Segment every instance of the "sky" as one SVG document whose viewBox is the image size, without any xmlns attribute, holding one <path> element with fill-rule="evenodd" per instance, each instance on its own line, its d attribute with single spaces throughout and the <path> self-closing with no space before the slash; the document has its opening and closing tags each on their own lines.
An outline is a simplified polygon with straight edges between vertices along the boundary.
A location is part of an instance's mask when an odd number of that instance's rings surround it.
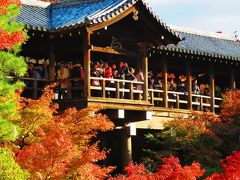
<svg viewBox="0 0 240 180">
<path fill-rule="evenodd" d="M 168 25 L 171 25 L 196 29 L 209 32 L 214 32 L 221 31 L 225 34 L 231 35 L 236 30 L 240 36 L 240 0 L 145 0 L 159 17 Z"/>
</svg>

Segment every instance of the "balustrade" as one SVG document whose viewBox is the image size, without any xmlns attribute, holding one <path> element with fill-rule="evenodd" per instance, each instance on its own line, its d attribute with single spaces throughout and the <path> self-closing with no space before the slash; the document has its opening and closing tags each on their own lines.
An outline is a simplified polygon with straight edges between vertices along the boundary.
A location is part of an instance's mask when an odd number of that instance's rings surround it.
<svg viewBox="0 0 240 180">
<path fill-rule="evenodd" d="M 90 77 L 91 86 L 90 87 L 90 93 L 91 97 L 102 98 L 108 98 L 130 100 L 134 100 L 139 101 L 143 101 L 144 89 L 143 91 L 144 84 L 143 82 L 123 80 L 121 79 L 110 79 L 94 77 Z M 165 92 L 162 90 L 152 89 L 148 89 L 148 101 L 155 107 L 165 107 L 164 96 L 166 93 L 167 97 L 168 108 L 181 109 L 188 109 L 188 92 L 181 92 L 169 91 Z M 54 88 L 57 95 L 61 90 L 66 92 L 64 97 L 57 99 L 75 99 L 84 97 L 84 84 L 83 79 L 79 78 L 75 78 L 71 79 L 68 79 L 68 89 L 62 89 L 59 87 Z M 26 86 L 24 91 L 23 96 L 31 98 L 36 99 L 41 96 L 41 92 L 46 85 L 53 83 L 53 81 L 49 81 L 40 79 L 24 78 L 19 79 L 24 82 Z M 196 94 L 192 94 L 192 106 L 193 110 L 205 111 L 211 109 L 212 102 L 214 102 L 214 109 L 220 109 L 220 105 L 223 98 L 215 97 L 213 101 L 210 96 L 200 95 Z"/>
</svg>

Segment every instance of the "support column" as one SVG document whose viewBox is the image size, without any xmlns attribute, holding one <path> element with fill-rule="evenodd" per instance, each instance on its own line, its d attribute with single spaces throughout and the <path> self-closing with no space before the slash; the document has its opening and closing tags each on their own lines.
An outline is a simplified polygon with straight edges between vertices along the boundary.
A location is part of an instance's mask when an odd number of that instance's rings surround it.
<svg viewBox="0 0 240 180">
<path fill-rule="evenodd" d="M 210 89 L 209 87 L 210 92 L 211 102 L 211 106 L 210 108 L 211 112 L 215 113 L 215 85 L 214 72 L 213 72 L 214 70 L 211 66 L 209 74 L 209 85 Z"/>
<path fill-rule="evenodd" d="M 131 135 L 130 137 L 127 127 L 124 133 L 121 138 L 122 146 L 122 169 L 124 169 L 128 164 L 129 163 L 132 161 L 132 142 Z"/>
<path fill-rule="evenodd" d="M 55 79 L 55 74 L 56 70 L 55 67 L 56 63 L 55 50 L 55 44 L 53 35 L 50 35 L 49 38 L 49 53 L 50 51 L 49 56 L 49 80 L 54 81 Z"/>
<path fill-rule="evenodd" d="M 164 107 L 167 108 L 168 108 L 168 80 L 167 67 L 167 63 L 165 58 L 163 61 L 163 95 Z"/>
<path fill-rule="evenodd" d="M 192 101 L 192 81 L 191 70 L 191 66 L 189 62 L 187 64 L 187 73 L 186 71 L 187 77 L 187 84 L 188 96 L 187 98 L 188 102 L 188 106 L 187 106 L 189 110 L 193 110 Z"/>
<path fill-rule="evenodd" d="M 148 101 L 148 58 L 147 47 L 145 46 L 143 47 L 143 51 L 142 66 L 142 70 L 144 78 L 143 94 L 143 99 L 144 101 Z"/>
<path fill-rule="evenodd" d="M 235 74 L 234 75 L 235 72 L 233 67 L 231 67 L 231 69 L 230 74 L 231 72 L 230 76 L 231 86 L 232 89 L 236 89 L 236 85 Z"/>
<path fill-rule="evenodd" d="M 90 78 L 90 74 L 91 68 L 90 64 L 91 58 L 91 52 L 90 45 L 91 47 L 90 40 L 90 32 L 85 31 L 83 35 L 83 46 L 84 50 L 83 48 L 84 56 L 84 98 L 87 98 L 91 96 L 90 83 L 91 83 Z"/>
</svg>

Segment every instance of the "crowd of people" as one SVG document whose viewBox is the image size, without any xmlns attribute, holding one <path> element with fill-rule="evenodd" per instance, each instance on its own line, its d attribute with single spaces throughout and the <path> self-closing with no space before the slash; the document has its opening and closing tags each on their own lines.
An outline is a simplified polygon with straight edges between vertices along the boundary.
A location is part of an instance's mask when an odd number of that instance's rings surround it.
<svg viewBox="0 0 240 180">
<path fill-rule="evenodd" d="M 141 70 L 140 69 L 137 73 L 135 69 L 136 68 L 130 67 L 129 68 L 128 63 L 124 62 L 121 61 L 118 66 L 114 63 L 110 65 L 108 62 L 98 61 L 94 63 L 92 63 L 92 67 L 91 76 L 94 77 L 110 79 L 120 79 L 124 80 L 131 81 L 143 82 L 144 80 L 143 74 Z M 91 83 L 95 86 L 99 86 L 100 85 L 100 81 L 97 79 L 93 79 Z M 137 85 L 134 87 L 138 90 L 142 90 L 142 85 Z M 114 82 L 112 81 L 108 81 L 107 86 L 113 86 L 114 84 Z M 125 88 L 128 89 L 129 84 L 127 83 L 125 83 Z"/>
<path fill-rule="evenodd" d="M 104 62 L 100 60 L 100 61 L 91 62 L 91 77 L 98 77 L 95 79 L 91 79 L 91 86 L 101 86 L 101 81 L 97 78 L 115 79 L 119 79 L 123 80 L 139 82 L 144 82 L 144 77 L 143 73 L 140 69 L 136 71 L 134 67 L 129 67 L 128 63 L 122 61 L 118 64 L 114 63 L 110 64 L 108 62 Z M 83 66 L 79 63 L 74 64 L 71 62 L 66 63 L 60 63 L 57 68 L 56 79 L 59 83 L 59 99 L 65 94 L 69 84 L 73 87 L 83 86 L 83 83 L 78 80 L 84 78 L 84 73 Z M 186 76 L 182 75 L 175 77 L 175 74 L 168 74 L 168 80 L 167 87 L 168 91 L 187 93 L 188 89 L 186 81 Z M 28 78 L 40 79 L 45 80 L 49 80 L 49 68 L 46 62 L 37 66 L 32 63 L 28 63 L 28 70 L 26 76 Z M 148 88 L 150 89 L 163 90 L 163 75 L 161 72 L 153 73 L 153 71 L 149 71 L 148 76 Z M 194 79 L 192 86 L 192 90 L 193 94 L 196 94 L 209 96 L 209 89 L 208 85 L 203 84 L 199 85 L 197 79 Z M 139 84 L 135 83 L 134 89 L 139 90 L 143 90 L 143 85 L 140 83 Z M 109 80 L 105 82 L 107 87 L 115 86 L 114 81 Z M 129 89 L 129 83 L 121 83 L 121 88 Z M 170 100 L 175 98 L 175 94 L 170 93 L 169 96 Z M 219 88 L 216 88 L 216 95 L 220 95 L 220 91 Z M 193 98 L 193 101 L 197 101 L 197 98 Z"/>
<path fill-rule="evenodd" d="M 71 87 L 76 87 L 83 86 L 83 83 L 78 79 L 82 79 L 84 76 L 84 71 L 82 65 L 78 63 L 73 64 L 72 62 L 67 62 L 69 63 L 62 63 L 58 64 L 55 76 L 55 80 L 59 81 L 58 96 L 59 99 L 64 97 L 67 93 L 67 89 L 71 84 Z M 49 67 L 46 62 L 42 64 L 37 65 L 30 62 L 29 64 L 28 62 L 28 69 L 25 78 L 37 79 L 38 80 L 43 80 L 43 81 L 39 81 L 39 85 L 44 85 L 44 81 L 46 80 L 50 80 L 49 73 Z M 27 81 L 25 82 L 27 86 L 31 83 Z"/>
<path fill-rule="evenodd" d="M 48 80 L 49 78 L 49 71 L 47 63 L 43 63 L 43 64 L 36 65 L 30 62 L 29 64 L 28 62 L 28 68 L 27 72 L 25 76 L 27 78 L 39 79 Z"/>
</svg>

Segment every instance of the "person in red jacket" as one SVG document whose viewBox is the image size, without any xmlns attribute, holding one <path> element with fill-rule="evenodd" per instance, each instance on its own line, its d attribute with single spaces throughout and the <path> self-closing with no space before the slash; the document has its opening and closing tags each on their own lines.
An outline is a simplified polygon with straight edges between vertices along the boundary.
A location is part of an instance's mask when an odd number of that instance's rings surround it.
<svg viewBox="0 0 240 180">
<path fill-rule="evenodd" d="M 105 66 L 104 78 L 112 78 L 112 69 L 106 61 Z"/>
</svg>

